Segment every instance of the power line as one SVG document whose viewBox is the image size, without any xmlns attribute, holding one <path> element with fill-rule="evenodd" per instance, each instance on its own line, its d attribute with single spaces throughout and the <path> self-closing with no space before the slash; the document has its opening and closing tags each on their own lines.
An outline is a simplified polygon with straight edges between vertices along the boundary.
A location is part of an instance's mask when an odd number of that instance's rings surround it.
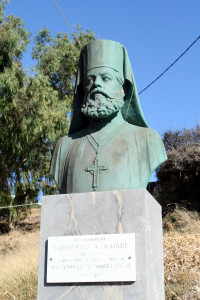
<svg viewBox="0 0 200 300">
<path fill-rule="evenodd" d="M 191 44 L 190 45 L 175 61 L 171 64 L 156 78 L 150 83 L 142 90 L 137 94 L 139 95 L 145 91 L 146 90 L 159 79 L 176 63 L 194 44 L 200 39 L 200 36 L 198 36 L 195 41 Z M 75 34 L 72 29 L 65 17 L 55 0 L 53 0 L 53 1 L 61 14 L 65 21 L 72 33 L 72 34 L 77 41 L 80 47 L 82 48 L 82 46 L 76 37 Z"/>
<path fill-rule="evenodd" d="M 23 206 L 29 206 L 33 205 L 31 206 L 36 205 L 41 205 L 41 203 L 33 203 L 29 204 L 25 204 L 19 205 L 8 206 L 0 207 L 0 209 L 11 208 Z"/>
<path fill-rule="evenodd" d="M 200 38 L 200 37 L 199 35 L 196 39 L 184 52 L 171 64 L 154 80 L 149 84 L 142 90 L 138 93 L 139 95 L 149 88 L 149 87 L 164 75 L 178 60 L 193 46 Z"/>
<path fill-rule="evenodd" d="M 82 46 L 78 39 L 77 40 L 76 36 L 67 20 L 66 19 L 64 15 L 58 5 L 56 1 L 54 0 L 53 1 L 54 3 L 62 16 L 70 30 L 72 34 L 78 43 L 81 49 L 82 47 Z"/>
</svg>

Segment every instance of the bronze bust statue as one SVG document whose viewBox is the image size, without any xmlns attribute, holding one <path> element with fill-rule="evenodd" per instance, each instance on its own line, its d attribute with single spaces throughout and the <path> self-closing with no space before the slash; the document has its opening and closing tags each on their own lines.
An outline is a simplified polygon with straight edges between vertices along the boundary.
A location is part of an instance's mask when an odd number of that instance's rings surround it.
<svg viewBox="0 0 200 300">
<path fill-rule="evenodd" d="M 80 57 L 75 89 L 72 118 L 68 136 L 65 136 L 58 140 L 52 159 L 50 171 L 58 186 L 60 193 L 75 193 L 96 191 L 146 188 L 149 178 L 154 170 L 162 163 L 166 160 L 166 153 L 161 139 L 157 132 L 149 128 L 143 115 L 139 100 L 135 82 L 127 52 L 123 45 L 113 41 L 107 40 L 94 40 L 83 48 Z"/>
</svg>

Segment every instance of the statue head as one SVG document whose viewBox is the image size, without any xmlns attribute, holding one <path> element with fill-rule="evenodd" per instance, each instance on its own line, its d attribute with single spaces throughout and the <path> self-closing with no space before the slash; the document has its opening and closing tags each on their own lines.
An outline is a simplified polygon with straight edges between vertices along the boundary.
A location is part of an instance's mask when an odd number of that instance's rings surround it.
<svg viewBox="0 0 200 300">
<path fill-rule="evenodd" d="M 69 133 L 72 133 L 82 129 L 88 125 L 88 117 L 93 118 L 104 118 L 109 117 L 121 109 L 122 115 L 125 121 L 137 126 L 148 127 L 142 112 L 135 83 L 135 82 L 127 52 L 124 46 L 116 42 L 108 40 L 96 40 L 91 42 L 82 49 L 79 61 L 74 97 L 72 118 Z"/>
<path fill-rule="evenodd" d="M 83 103 L 81 107 L 81 112 L 85 115 L 92 118 L 105 118 L 109 117 L 120 110 L 124 104 L 124 100 L 123 79 L 118 72 L 110 68 L 106 67 L 98 67 L 88 71 L 85 76 L 83 84 L 84 90 L 84 94 L 85 94 Z"/>
</svg>

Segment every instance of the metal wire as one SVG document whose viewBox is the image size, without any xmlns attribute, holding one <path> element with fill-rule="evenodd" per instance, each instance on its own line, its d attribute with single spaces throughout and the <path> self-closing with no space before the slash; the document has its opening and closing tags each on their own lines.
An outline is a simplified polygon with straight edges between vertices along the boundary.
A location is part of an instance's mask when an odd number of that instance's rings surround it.
<svg viewBox="0 0 200 300">
<path fill-rule="evenodd" d="M 0 209 L 10 208 L 24 206 L 29 206 L 33 205 L 31 206 L 36 205 L 41 205 L 41 203 L 33 203 L 29 204 L 25 204 L 19 205 L 8 206 L 0 207 Z"/>
<path fill-rule="evenodd" d="M 169 66 L 154 80 L 149 84 L 142 90 L 137 94 L 139 95 L 149 88 L 149 87 L 164 75 L 178 60 L 193 46 L 200 38 L 200 37 L 199 35 L 196 39 L 184 52 Z"/>
<path fill-rule="evenodd" d="M 78 43 L 81 49 L 82 47 L 82 46 L 79 40 L 77 39 L 75 34 L 70 25 L 66 19 L 64 15 L 58 5 L 56 1 L 54 0 L 53 1 L 54 3 L 62 16 L 70 30 L 72 34 Z"/>
</svg>

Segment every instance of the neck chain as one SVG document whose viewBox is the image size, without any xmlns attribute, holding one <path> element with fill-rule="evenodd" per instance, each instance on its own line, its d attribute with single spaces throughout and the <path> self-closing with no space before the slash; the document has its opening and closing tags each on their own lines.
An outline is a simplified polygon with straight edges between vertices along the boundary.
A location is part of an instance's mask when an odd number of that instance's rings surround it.
<svg viewBox="0 0 200 300">
<path fill-rule="evenodd" d="M 89 134 L 87 136 L 88 141 L 93 148 L 95 150 L 96 154 L 94 158 L 93 165 L 85 169 L 86 172 L 90 172 L 93 177 L 92 187 L 94 191 L 96 191 L 98 187 L 99 183 L 99 176 L 101 173 L 101 171 L 104 171 L 109 169 L 104 165 L 100 163 L 100 153 L 102 149 L 107 142 L 109 143 L 113 137 L 117 132 L 120 128 L 124 126 L 126 122 L 125 121 L 118 126 L 103 140 L 103 133 L 100 134 L 100 137 L 98 141 L 97 141 L 91 133 L 88 127 L 88 129 L 87 129 Z"/>
</svg>

